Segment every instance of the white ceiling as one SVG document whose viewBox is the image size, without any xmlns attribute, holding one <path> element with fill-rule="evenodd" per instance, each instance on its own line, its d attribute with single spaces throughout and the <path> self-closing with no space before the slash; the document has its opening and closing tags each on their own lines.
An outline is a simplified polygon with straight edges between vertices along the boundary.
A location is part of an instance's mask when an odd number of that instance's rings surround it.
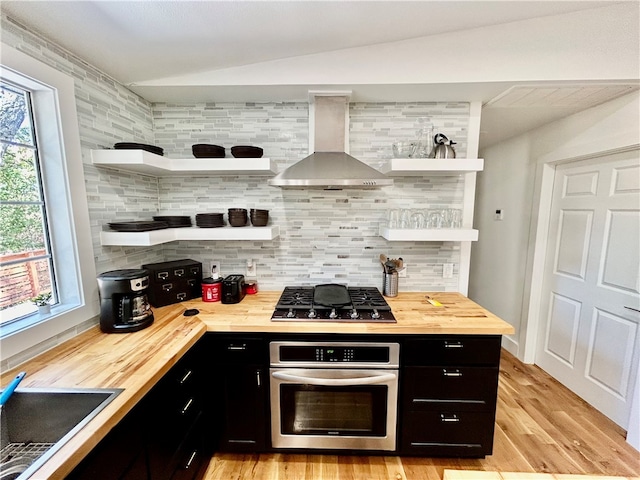
<svg viewBox="0 0 640 480">
<path fill-rule="evenodd" d="M 352 55 L 351 70 L 356 72 L 360 53 L 373 49 L 384 51 L 404 45 L 410 48 L 416 39 L 448 37 L 460 33 L 530 21 L 545 22 L 547 18 L 628 2 L 594 1 L 487 1 L 483 0 L 459 1 L 297 1 L 213 1 L 28 1 L 2 0 L 0 11 L 77 55 L 152 102 L 285 100 L 306 99 L 308 89 L 351 89 L 354 101 L 478 100 L 485 103 L 517 86 L 535 90 L 550 85 L 542 76 L 529 81 L 471 81 L 451 75 L 444 81 L 416 82 L 406 67 L 398 71 L 380 66 L 382 80 L 332 83 L 322 79 L 287 84 L 286 80 L 267 80 L 277 65 L 302 65 L 310 59 L 326 59 L 328 55 Z M 503 101 L 483 108 L 481 145 L 488 145 L 541 124 L 585 108 L 594 102 L 551 103 L 543 107 L 520 103 L 505 105 Z M 593 98 L 601 102 L 626 92 L 619 84 L 638 85 L 637 76 L 632 79 L 594 79 L 598 92 Z M 416 65 L 432 62 L 435 70 L 448 53 L 445 48 L 433 52 L 415 51 Z M 550 82 L 554 85 L 589 87 L 590 80 L 582 80 L 578 85 L 568 82 Z M 523 109 L 529 109 L 529 115 L 522 115 Z M 215 80 L 230 77 L 235 81 Z M 327 70 L 335 67 L 329 62 Z"/>
</svg>

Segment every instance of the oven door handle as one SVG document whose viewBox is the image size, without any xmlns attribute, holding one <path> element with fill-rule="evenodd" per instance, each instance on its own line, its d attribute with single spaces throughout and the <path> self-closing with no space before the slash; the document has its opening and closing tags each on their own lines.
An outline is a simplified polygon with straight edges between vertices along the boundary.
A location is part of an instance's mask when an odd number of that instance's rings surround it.
<svg viewBox="0 0 640 480">
<path fill-rule="evenodd" d="M 384 383 L 396 379 L 396 375 L 391 373 L 374 374 L 370 376 L 351 378 L 325 378 L 309 377 L 302 375 L 295 375 L 283 372 L 273 372 L 272 377 L 282 380 L 298 382 L 309 385 L 330 386 L 351 386 L 366 385 Z"/>
</svg>

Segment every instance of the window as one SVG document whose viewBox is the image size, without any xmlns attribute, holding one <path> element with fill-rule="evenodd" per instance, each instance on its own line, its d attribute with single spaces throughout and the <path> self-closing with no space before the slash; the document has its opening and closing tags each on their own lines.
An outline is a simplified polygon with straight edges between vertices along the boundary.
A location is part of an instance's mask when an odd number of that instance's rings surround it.
<svg viewBox="0 0 640 480">
<path fill-rule="evenodd" d="M 32 237 L 31 247 L 40 247 L 41 261 L 47 263 L 55 303 L 49 315 L 33 315 L 19 316 L 7 322 L 0 323 L 0 353 L 3 360 L 32 352 L 34 347 L 43 349 L 57 343 L 57 338 L 75 334 L 75 329 L 98 316 L 99 309 L 94 255 L 90 228 L 75 97 L 75 86 L 73 78 L 2 43 L 2 56 L 0 60 L 0 78 L 5 88 L 17 95 L 22 94 L 30 98 L 32 124 L 31 139 L 26 138 L 28 131 L 19 132 L 17 138 L 3 135 L 1 145 L 25 155 L 29 154 L 34 166 L 26 176 L 33 181 L 31 193 L 26 197 L 13 193 L 7 201 L 0 204 L 3 209 L 29 208 L 35 216 L 30 228 L 26 229 Z"/>
<path fill-rule="evenodd" d="M 0 81 L 0 230 L 2 234 L 0 238 L 0 324 L 38 313 L 36 305 L 29 300 L 39 296 L 49 304 L 55 303 L 55 279 L 48 230 L 48 217 L 42 185 L 38 151 L 32 112 L 31 93 L 18 86 Z"/>
</svg>

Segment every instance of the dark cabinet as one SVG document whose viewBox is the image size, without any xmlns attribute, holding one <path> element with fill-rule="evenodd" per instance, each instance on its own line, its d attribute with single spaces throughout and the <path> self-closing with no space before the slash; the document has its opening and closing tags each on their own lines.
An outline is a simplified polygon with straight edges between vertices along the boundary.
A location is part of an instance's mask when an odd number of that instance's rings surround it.
<svg viewBox="0 0 640 480">
<path fill-rule="evenodd" d="M 216 448 L 223 451 L 238 451 L 259 452 L 265 449 L 267 436 L 268 388 L 268 367 L 267 344 L 265 339 L 238 335 L 222 335 L 212 334 L 208 346 L 208 354 L 213 360 L 212 376 L 215 380 L 216 389 L 210 391 L 210 403 L 214 408 L 216 418 L 214 428 L 217 437 Z"/>
<path fill-rule="evenodd" d="M 203 435 L 206 418 L 205 405 L 205 387 L 201 344 L 199 343 L 190 350 L 163 378 L 144 399 L 141 405 L 145 412 L 146 423 L 145 432 L 150 476 L 151 480 L 190 479 L 200 478 L 204 474 L 205 460 L 208 449 Z"/>
<path fill-rule="evenodd" d="M 70 480 L 139 480 L 148 479 L 146 450 L 143 439 L 143 429 L 144 423 L 143 412 L 136 407 L 118 424 L 66 478 Z"/>
<path fill-rule="evenodd" d="M 74 470 L 67 478 L 71 480 L 195 480 L 203 477 L 210 457 L 210 451 L 205 440 L 206 415 L 204 397 L 204 382 L 201 343 L 198 343 L 184 356 Z"/>
<path fill-rule="evenodd" d="M 400 419 L 400 448 L 402 454 L 442 456 L 466 456 L 481 457 L 492 453 L 500 353 L 500 336 L 432 336 L 424 338 L 416 337 L 405 341 L 403 353 L 401 414 Z"/>
</svg>

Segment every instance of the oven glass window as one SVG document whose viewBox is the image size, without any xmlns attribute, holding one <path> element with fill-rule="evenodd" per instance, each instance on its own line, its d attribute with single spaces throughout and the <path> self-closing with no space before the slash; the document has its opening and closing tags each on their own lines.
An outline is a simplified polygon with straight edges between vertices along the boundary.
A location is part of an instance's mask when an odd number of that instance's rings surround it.
<svg viewBox="0 0 640 480">
<path fill-rule="evenodd" d="M 290 384 L 281 385 L 281 405 L 282 433 L 297 435 L 337 435 L 382 436 L 386 434 L 387 387 L 382 385 L 339 387 L 328 387 Z"/>
</svg>

